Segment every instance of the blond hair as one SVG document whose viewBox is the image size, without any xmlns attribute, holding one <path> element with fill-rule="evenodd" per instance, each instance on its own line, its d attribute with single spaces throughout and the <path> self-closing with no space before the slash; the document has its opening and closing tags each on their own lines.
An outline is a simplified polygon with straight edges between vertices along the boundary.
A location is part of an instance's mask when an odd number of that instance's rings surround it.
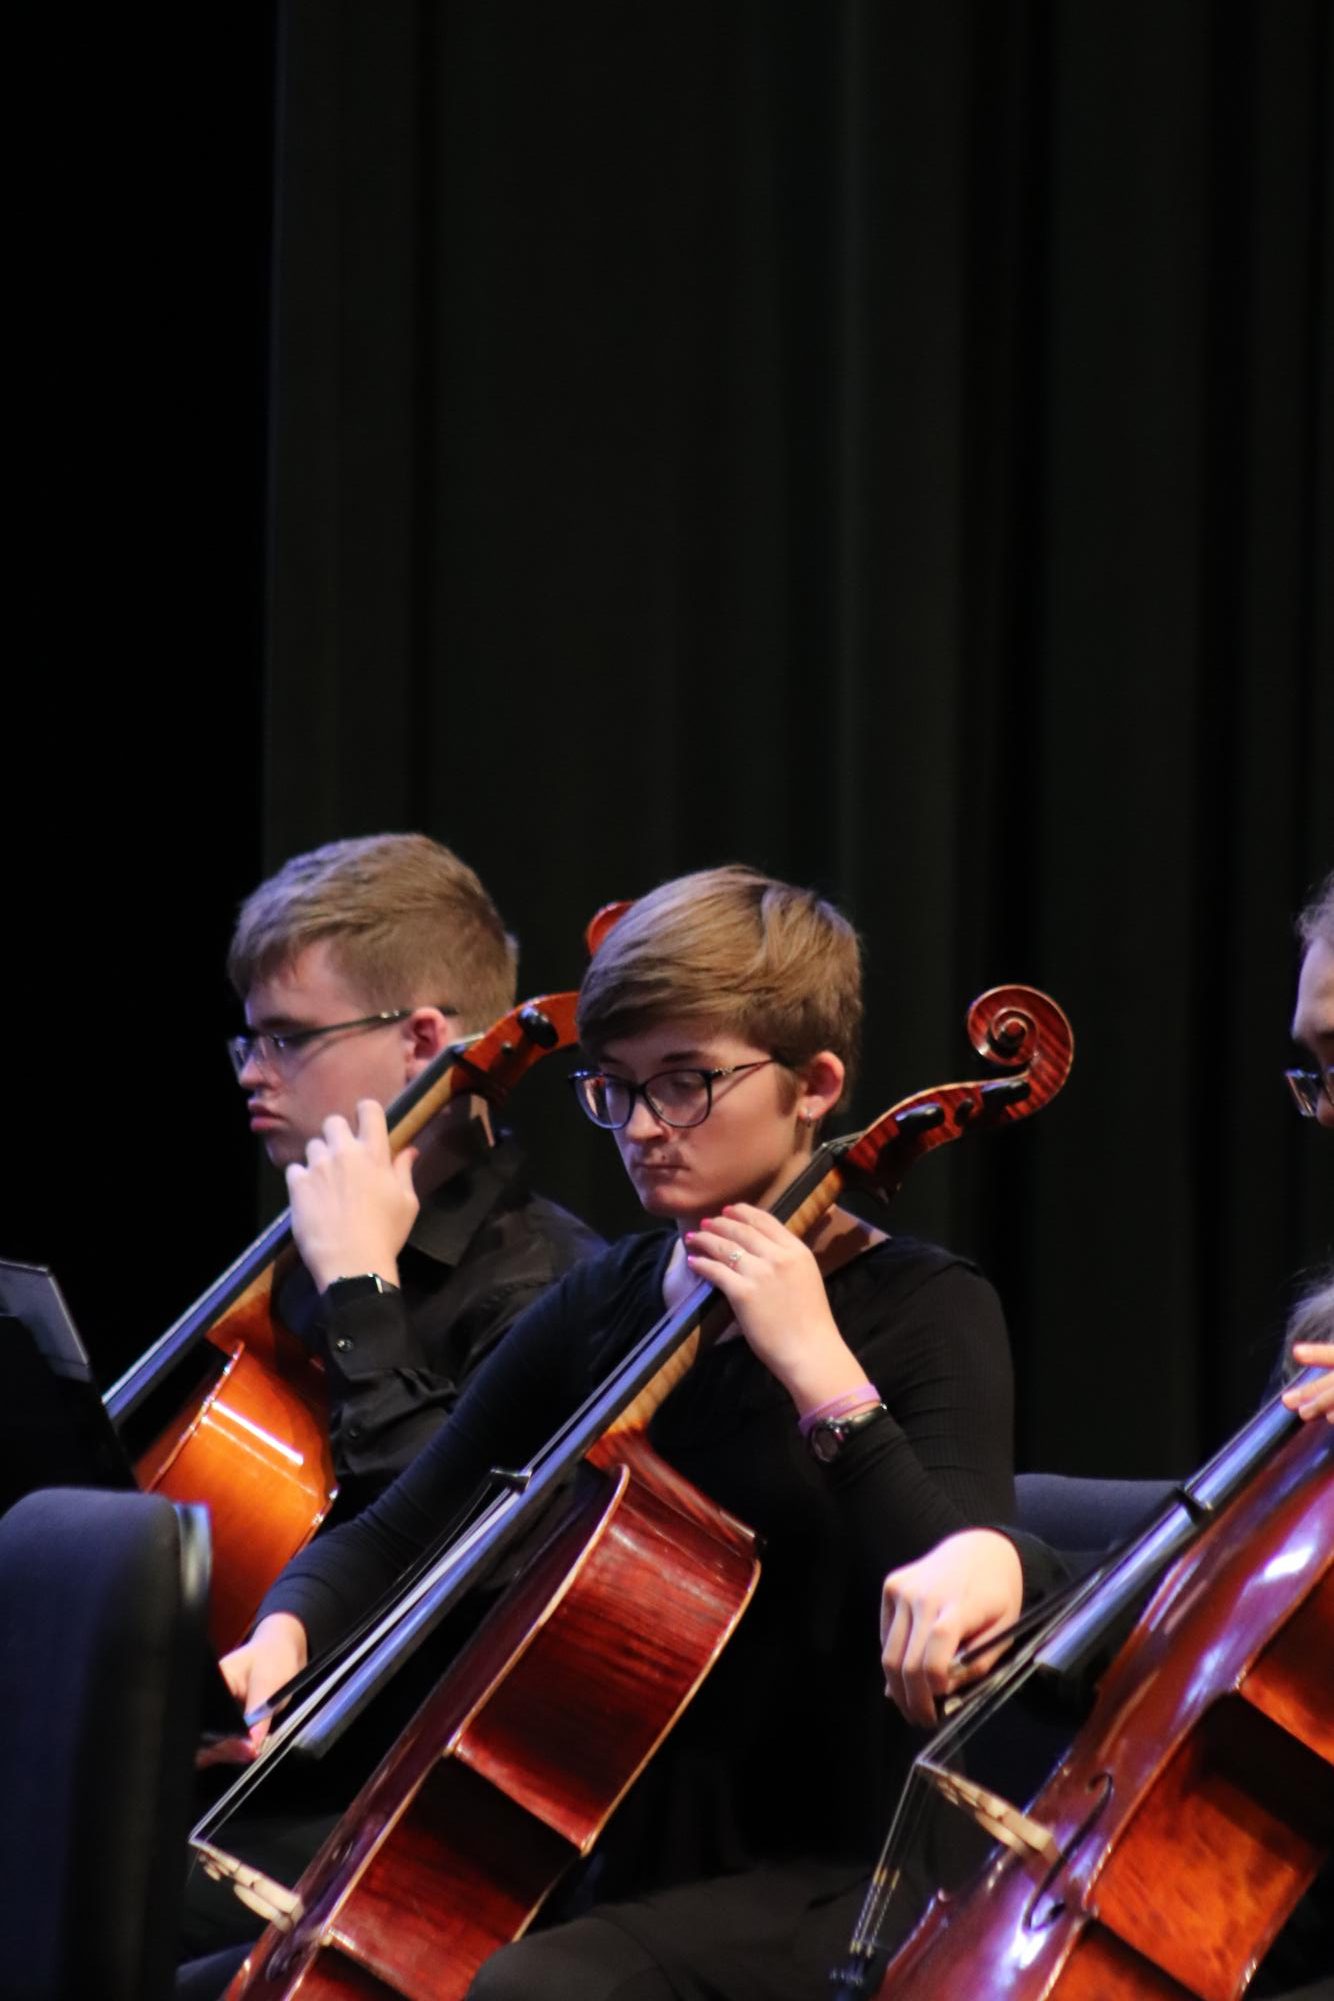
<svg viewBox="0 0 1334 2001">
<path fill-rule="evenodd" d="M 486 1027 L 514 1005 L 518 948 L 476 874 L 446 847 L 421 834 L 385 834 L 333 842 L 293 858 L 254 891 L 241 906 L 228 955 L 228 975 L 243 1000 L 257 980 L 288 966 L 310 945 L 327 943 L 335 969 L 372 1009 L 435 1005 L 455 1011 L 469 1030 Z"/>
<path fill-rule="evenodd" d="M 1304 948 L 1308 950 L 1317 940 L 1334 952 L 1334 869 L 1326 877 L 1320 888 L 1299 914 L 1296 925 L 1297 934 Z"/>
<path fill-rule="evenodd" d="M 597 1056 L 612 1041 L 675 1020 L 697 1020 L 766 1048 L 796 1068 L 825 1048 L 842 1058 L 848 1074 L 844 1095 L 850 1090 L 859 1052 L 862 1009 L 860 943 L 851 923 L 817 893 L 779 882 L 747 867 L 732 864 L 669 881 L 633 904 L 594 956 L 580 990 L 577 1020 L 584 1049 Z"/>
</svg>

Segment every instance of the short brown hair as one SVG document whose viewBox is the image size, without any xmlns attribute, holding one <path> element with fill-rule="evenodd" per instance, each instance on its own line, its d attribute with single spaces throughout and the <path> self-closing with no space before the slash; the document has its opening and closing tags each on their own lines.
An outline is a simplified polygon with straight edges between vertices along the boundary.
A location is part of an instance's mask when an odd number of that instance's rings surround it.
<svg viewBox="0 0 1334 2001">
<path fill-rule="evenodd" d="M 580 989 L 577 1020 L 582 1044 L 594 1056 L 612 1041 L 674 1019 L 699 1020 L 768 1048 L 798 1067 L 825 1048 L 841 1057 L 848 1071 L 848 1092 L 858 1060 L 862 1011 L 860 943 L 851 923 L 817 893 L 776 881 L 748 867 L 731 865 L 695 873 L 666 883 L 633 904 L 596 952 Z"/>
<path fill-rule="evenodd" d="M 239 913 L 226 964 L 231 982 L 243 1000 L 256 980 L 292 963 L 310 945 L 327 941 L 336 968 L 373 1009 L 431 1005 L 452 1007 L 469 1030 L 484 1028 L 514 1005 L 518 948 L 475 872 L 447 848 L 422 834 L 384 834 L 332 842 L 288 861 L 246 899 Z"/>
<path fill-rule="evenodd" d="M 1326 877 L 1320 888 L 1299 914 L 1295 928 L 1304 948 L 1308 949 L 1318 941 L 1334 952 L 1334 869 Z"/>
</svg>

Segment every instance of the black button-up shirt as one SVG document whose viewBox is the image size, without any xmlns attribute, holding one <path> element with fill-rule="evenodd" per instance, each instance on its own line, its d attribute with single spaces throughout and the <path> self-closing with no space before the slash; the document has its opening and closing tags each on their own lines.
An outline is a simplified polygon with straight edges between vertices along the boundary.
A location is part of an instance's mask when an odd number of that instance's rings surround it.
<svg viewBox="0 0 1334 2001">
<path fill-rule="evenodd" d="M 425 1198 L 398 1262 L 401 1291 L 332 1303 L 316 1295 L 308 1275 L 299 1267 L 282 1290 L 278 1307 L 285 1324 L 324 1355 L 331 1397 L 331 1436 L 341 1489 L 333 1520 L 355 1513 L 396 1477 L 437 1431 L 456 1401 L 462 1384 L 520 1314 L 555 1279 L 603 1241 L 569 1212 L 531 1192 L 520 1147 L 508 1136 Z"/>
</svg>

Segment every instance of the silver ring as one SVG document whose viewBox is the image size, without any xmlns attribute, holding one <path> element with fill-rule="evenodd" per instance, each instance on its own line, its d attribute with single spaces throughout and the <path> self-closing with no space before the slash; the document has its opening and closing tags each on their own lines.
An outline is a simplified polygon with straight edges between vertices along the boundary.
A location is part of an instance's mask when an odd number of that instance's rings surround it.
<svg viewBox="0 0 1334 2001">
<path fill-rule="evenodd" d="M 737 1268 L 742 1252 L 741 1248 L 737 1247 L 732 1253 L 727 1261 L 730 1267 L 734 1270 Z"/>
</svg>

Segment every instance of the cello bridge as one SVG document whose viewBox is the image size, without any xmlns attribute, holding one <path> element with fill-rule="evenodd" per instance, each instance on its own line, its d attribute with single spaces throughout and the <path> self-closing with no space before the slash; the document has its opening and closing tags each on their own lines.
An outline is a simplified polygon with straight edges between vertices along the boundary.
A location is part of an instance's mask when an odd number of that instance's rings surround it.
<svg viewBox="0 0 1334 2001">
<path fill-rule="evenodd" d="M 1023 1812 L 1002 1796 L 956 1772 L 921 1757 L 917 1763 L 937 1792 L 949 1803 L 961 1809 L 983 1831 L 1017 1853 L 1026 1867 L 1041 1878 L 1060 1861 L 1060 1847 L 1051 1829 Z"/>
<path fill-rule="evenodd" d="M 205 1872 L 216 1881 L 228 1882 L 238 1899 L 265 1922 L 284 1934 L 291 1932 L 305 1914 L 303 1902 L 297 1894 L 253 1866 L 203 1840 L 191 1843 Z"/>
</svg>

